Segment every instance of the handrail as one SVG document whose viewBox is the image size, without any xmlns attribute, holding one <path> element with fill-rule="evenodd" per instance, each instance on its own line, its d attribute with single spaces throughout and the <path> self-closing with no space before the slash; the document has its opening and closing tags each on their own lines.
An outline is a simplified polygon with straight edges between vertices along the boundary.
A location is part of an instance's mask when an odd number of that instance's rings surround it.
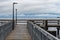
<svg viewBox="0 0 60 40">
<path fill-rule="evenodd" d="M 6 36 L 12 31 L 12 22 L 8 22 L 0 26 L 0 40 L 5 40 Z"/>
<path fill-rule="evenodd" d="M 46 38 L 46 40 L 60 40 L 60 39 L 58 39 L 57 37 L 54 36 L 32 22 L 30 21 L 28 21 L 27 26 L 28 26 L 28 29 L 29 30 L 32 37 L 32 39 L 35 39 L 36 40 L 38 39 L 38 40 L 45 40 L 45 39 L 42 39 L 42 37 Z M 40 39 L 40 36 L 41 36 L 41 39 Z M 36 36 L 36 39 L 35 39 Z M 32 34 L 31 33 L 32 33 Z M 34 35 L 33 34 L 34 34 Z M 33 36 L 32 35 L 33 35 Z"/>
<path fill-rule="evenodd" d="M 46 36 L 50 39 L 54 38 L 55 39 L 57 40 L 58 38 L 52 35 L 40 27 L 35 24 L 34 26 Z"/>
</svg>

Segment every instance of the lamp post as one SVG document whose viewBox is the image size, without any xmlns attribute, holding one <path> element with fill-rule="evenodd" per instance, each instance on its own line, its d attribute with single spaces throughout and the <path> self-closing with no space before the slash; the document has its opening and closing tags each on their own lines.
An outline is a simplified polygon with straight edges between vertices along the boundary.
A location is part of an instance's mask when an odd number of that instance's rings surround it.
<svg viewBox="0 0 60 40">
<path fill-rule="evenodd" d="M 16 26 L 17 24 L 17 8 L 16 10 Z"/>
<path fill-rule="evenodd" d="M 13 21 L 12 30 L 14 30 L 14 5 L 18 3 L 14 2 L 13 5 Z"/>
</svg>

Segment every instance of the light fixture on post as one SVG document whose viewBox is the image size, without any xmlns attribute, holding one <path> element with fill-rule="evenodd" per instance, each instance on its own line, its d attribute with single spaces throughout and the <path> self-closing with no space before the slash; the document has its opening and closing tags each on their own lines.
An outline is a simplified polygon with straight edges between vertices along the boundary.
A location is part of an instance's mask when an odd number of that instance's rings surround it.
<svg viewBox="0 0 60 40">
<path fill-rule="evenodd" d="M 14 5 L 19 3 L 13 2 L 13 21 L 11 22 L 13 22 L 12 26 L 12 30 L 14 30 Z"/>
</svg>

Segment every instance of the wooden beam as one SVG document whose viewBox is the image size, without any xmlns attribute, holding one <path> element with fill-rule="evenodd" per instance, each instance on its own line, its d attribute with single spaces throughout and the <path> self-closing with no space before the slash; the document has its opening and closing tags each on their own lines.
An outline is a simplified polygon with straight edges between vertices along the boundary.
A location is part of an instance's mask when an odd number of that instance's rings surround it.
<svg viewBox="0 0 60 40">
<path fill-rule="evenodd" d="M 46 25 L 49 27 L 60 27 L 60 25 Z"/>
</svg>

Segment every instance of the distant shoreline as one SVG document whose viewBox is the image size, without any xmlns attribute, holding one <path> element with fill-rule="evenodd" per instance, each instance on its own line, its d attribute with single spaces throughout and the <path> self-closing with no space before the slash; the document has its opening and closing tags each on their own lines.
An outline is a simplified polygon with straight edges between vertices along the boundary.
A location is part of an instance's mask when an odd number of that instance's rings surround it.
<svg viewBox="0 0 60 40">
<path fill-rule="evenodd" d="M 42 20 L 40 19 L 45 20 L 60 20 L 60 18 L 18 18 L 18 20 Z M 11 18 L 0 18 L 0 20 L 14 20 Z"/>
</svg>

